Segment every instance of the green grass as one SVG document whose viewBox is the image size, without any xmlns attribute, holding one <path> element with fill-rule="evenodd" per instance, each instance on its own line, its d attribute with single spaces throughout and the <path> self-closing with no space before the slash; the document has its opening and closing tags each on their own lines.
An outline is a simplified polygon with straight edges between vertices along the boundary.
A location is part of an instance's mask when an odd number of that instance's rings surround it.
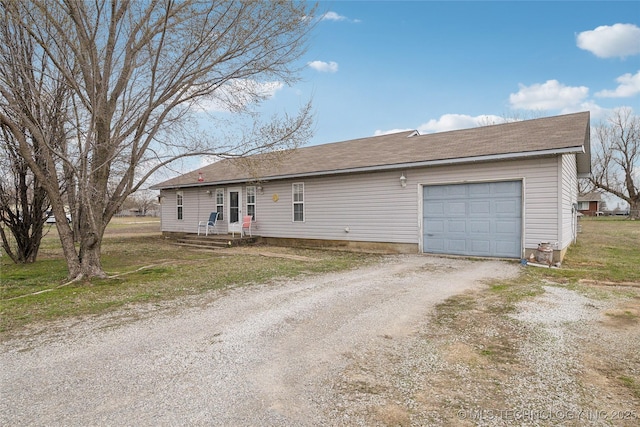
<svg viewBox="0 0 640 427">
<path fill-rule="evenodd" d="M 570 247 L 567 253 L 561 269 L 549 271 L 544 274 L 552 277 L 565 279 L 569 281 L 586 280 L 621 282 L 640 282 L 640 231 L 640 221 L 632 221 L 627 219 L 601 217 L 597 218 L 581 218 L 581 227 L 582 231 L 578 236 L 578 242 Z"/>
<path fill-rule="evenodd" d="M 187 249 L 176 247 L 160 235 L 158 223 L 149 225 L 127 224 L 124 219 L 117 219 L 106 231 L 102 249 L 102 263 L 104 270 L 113 278 L 66 284 L 67 270 L 55 232 L 48 234 L 44 240 L 39 260 L 30 265 L 15 265 L 6 257 L 0 258 L 1 291 L 0 316 L 0 332 L 9 332 L 33 322 L 40 322 L 75 316 L 100 314 L 132 304 L 161 302 L 189 295 L 201 294 L 210 290 L 264 283 L 277 279 L 347 269 L 366 263 L 376 257 L 370 255 L 329 251 L 280 248 L 247 248 L 234 254 L 224 255 L 214 252 Z M 262 249 L 280 254 L 284 257 L 267 257 L 258 255 Z M 288 259 L 287 255 L 307 256 L 309 260 Z"/>
<path fill-rule="evenodd" d="M 569 247 L 562 264 L 561 268 L 529 268 L 525 270 L 524 281 L 529 284 L 543 284 L 547 282 L 556 282 L 574 288 L 579 288 L 581 283 L 640 283 L 640 222 L 617 218 L 598 217 L 600 218 L 582 218 L 581 223 L 581 231 L 578 235 L 578 242 Z"/>
<path fill-rule="evenodd" d="M 640 383 L 637 382 L 634 378 L 624 375 L 618 377 L 618 379 L 623 385 L 629 389 L 636 398 L 640 398 Z"/>
</svg>

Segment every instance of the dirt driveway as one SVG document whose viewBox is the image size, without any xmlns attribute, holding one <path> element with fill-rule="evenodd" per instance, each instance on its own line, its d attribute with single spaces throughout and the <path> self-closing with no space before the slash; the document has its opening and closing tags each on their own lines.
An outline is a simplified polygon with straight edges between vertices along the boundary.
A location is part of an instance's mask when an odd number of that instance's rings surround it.
<svg viewBox="0 0 640 427">
<path fill-rule="evenodd" d="M 397 256 L 358 270 L 212 293 L 196 300 L 187 300 L 169 309 L 162 309 L 135 321 L 126 320 L 136 313 L 124 313 L 62 324 L 49 331 L 4 342 L 0 356 L 2 399 L 0 405 L 0 425 L 15 425 L 328 425 L 350 424 L 349 417 L 338 409 L 348 404 L 339 386 L 340 375 L 361 355 L 373 353 L 392 342 L 402 345 L 424 324 L 436 304 L 453 295 L 482 286 L 483 280 L 512 276 L 518 272 L 517 264 L 494 261 L 477 262 L 422 256 Z"/>
</svg>

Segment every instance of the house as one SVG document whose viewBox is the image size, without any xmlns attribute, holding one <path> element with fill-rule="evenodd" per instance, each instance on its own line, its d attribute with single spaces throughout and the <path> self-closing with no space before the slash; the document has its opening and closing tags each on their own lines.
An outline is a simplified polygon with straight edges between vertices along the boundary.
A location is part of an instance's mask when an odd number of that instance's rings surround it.
<svg viewBox="0 0 640 427">
<path fill-rule="evenodd" d="M 588 216 L 596 216 L 601 214 L 601 206 L 602 197 L 600 193 L 596 192 L 591 192 L 584 194 L 578 194 L 578 202 L 577 210 L 582 214 Z"/>
<path fill-rule="evenodd" d="M 220 213 L 218 226 L 224 231 L 238 231 L 241 216 L 248 213 L 254 218 L 253 231 L 268 243 L 341 247 L 351 249 L 525 259 L 543 243 L 550 243 L 554 250 L 554 260 L 560 260 L 577 235 L 577 180 L 590 174 L 590 119 L 588 111 L 573 114 L 425 135 L 415 131 L 398 133 L 306 147 L 282 154 L 275 160 L 258 155 L 242 160 L 226 159 L 151 187 L 160 190 L 162 232 L 168 236 L 196 232 L 198 221 L 206 220 L 212 210 Z"/>
</svg>

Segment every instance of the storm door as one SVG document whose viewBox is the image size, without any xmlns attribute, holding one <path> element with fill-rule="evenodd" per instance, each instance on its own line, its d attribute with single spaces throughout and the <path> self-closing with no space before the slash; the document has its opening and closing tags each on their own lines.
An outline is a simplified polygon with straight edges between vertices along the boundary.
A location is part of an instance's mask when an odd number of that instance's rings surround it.
<svg viewBox="0 0 640 427">
<path fill-rule="evenodd" d="M 229 188 L 228 193 L 228 214 L 229 232 L 239 232 L 241 231 L 242 199 L 242 193 L 241 188 Z"/>
</svg>

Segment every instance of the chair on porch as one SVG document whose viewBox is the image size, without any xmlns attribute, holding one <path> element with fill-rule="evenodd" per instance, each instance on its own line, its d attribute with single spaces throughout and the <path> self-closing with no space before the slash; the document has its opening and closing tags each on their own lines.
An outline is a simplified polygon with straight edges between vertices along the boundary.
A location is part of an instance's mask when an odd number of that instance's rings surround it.
<svg viewBox="0 0 640 427">
<path fill-rule="evenodd" d="M 211 229 L 217 234 L 216 224 L 218 215 L 218 212 L 211 212 L 211 213 L 208 220 L 206 221 L 199 221 L 198 226 L 198 235 L 200 235 L 200 231 L 203 226 L 205 230 L 205 235 L 208 235 L 209 229 Z"/>
<path fill-rule="evenodd" d="M 246 236 L 248 230 L 248 232 L 250 237 L 252 237 L 252 229 L 251 231 L 252 223 L 252 217 L 251 215 L 247 215 L 243 217 L 241 232 L 241 237 Z"/>
</svg>

